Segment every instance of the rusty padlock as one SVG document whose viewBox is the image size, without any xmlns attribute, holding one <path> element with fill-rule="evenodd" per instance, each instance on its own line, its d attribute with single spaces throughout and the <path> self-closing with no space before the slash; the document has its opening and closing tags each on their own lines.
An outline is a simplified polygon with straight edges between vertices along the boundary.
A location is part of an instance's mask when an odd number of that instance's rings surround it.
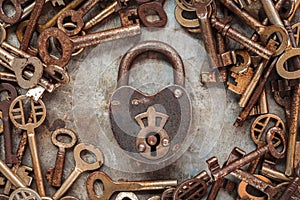
<svg viewBox="0 0 300 200">
<path fill-rule="evenodd" d="M 119 67 L 117 88 L 112 95 L 109 108 L 111 127 L 115 138 L 119 145 L 128 155 L 137 160 L 146 162 L 153 161 L 158 162 L 168 160 L 176 154 L 179 150 L 188 135 L 191 122 L 191 115 L 192 111 L 190 99 L 185 88 L 185 74 L 183 62 L 176 50 L 167 44 L 159 41 L 146 41 L 136 45 L 126 52 L 121 61 Z M 149 51 L 163 54 L 171 63 L 173 68 L 174 84 L 165 87 L 158 92 L 152 95 L 148 95 L 137 89 L 128 85 L 129 79 L 129 72 L 134 59 L 141 54 Z"/>
</svg>

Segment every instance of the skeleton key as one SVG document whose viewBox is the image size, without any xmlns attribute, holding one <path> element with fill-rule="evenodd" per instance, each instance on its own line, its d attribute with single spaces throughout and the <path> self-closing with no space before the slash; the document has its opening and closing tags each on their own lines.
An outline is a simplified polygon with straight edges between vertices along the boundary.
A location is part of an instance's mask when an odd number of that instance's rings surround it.
<svg viewBox="0 0 300 200">
<path fill-rule="evenodd" d="M 89 34 L 82 36 L 77 36 L 70 39 L 64 32 L 59 29 L 55 28 L 51 28 L 47 29 L 41 33 L 38 39 L 39 53 L 42 59 L 46 65 L 52 65 L 65 66 L 69 61 L 71 57 L 73 50 L 82 48 L 112 40 L 135 36 L 141 32 L 139 22 L 138 20 L 131 20 L 127 19 L 126 26 L 118 28 L 115 28 L 95 33 Z M 56 38 L 60 43 L 62 47 L 62 56 L 58 59 L 54 58 L 49 54 L 47 46 L 47 42 L 51 36 L 52 37 Z M 136 16 L 136 9 L 128 10 L 128 14 L 129 18 L 132 15 Z"/>
<path fill-rule="evenodd" d="M 12 134 L 10 126 L 9 113 L 9 107 L 14 99 L 17 97 L 17 92 L 14 86 L 8 83 L 1 83 L 0 86 L 0 94 L 3 94 L 3 92 L 8 92 L 8 96 L 6 97 L 1 95 L 3 99 L 3 100 L 0 101 L 0 109 L 2 112 L 2 116 L 4 132 L 4 137 L 5 143 L 4 141 L 5 153 L 5 157 L 6 163 L 10 164 L 17 163 L 18 161 L 17 155 L 12 153 Z"/>
<path fill-rule="evenodd" d="M 165 189 L 166 187 L 175 186 L 177 185 L 177 180 L 157 181 L 149 181 L 121 182 L 116 182 L 112 181 L 110 177 L 106 174 L 104 172 L 96 171 L 89 175 L 89 176 L 86 183 L 86 187 L 88 195 L 89 198 L 95 200 L 108 200 L 115 192 L 126 191 L 137 191 L 158 190 Z M 97 181 L 101 181 L 103 185 L 103 191 L 102 195 L 97 195 L 94 189 L 94 183 Z"/>
<path fill-rule="evenodd" d="M 1 47 L 0 48 L 0 59 L 4 62 L 8 64 L 3 67 L 8 67 L 8 69 L 14 72 L 19 85 L 23 88 L 26 89 L 36 86 L 39 80 L 42 76 L 43 70 L 43 66 L 41 62 L 38 58 L 35 57 L 23 58 L 16 57 L 12 55 Z M 26 68 L 28 66 L 35 68 L 33 74 L 32 78 L 28 79 L 28 80 L 23 77 L 23 72 Z M 6 37 L 6 31 L 4 27 L 0 25 L 0 31 L 3 37 L 1 38 L 1 42 L 2 44 Z M 10 44 L 5 43 L 8 45 Z"/>
<path fill-rule="evenodd" d="M 64 32 L 67 36 L 72 36 L 77 34 L 81 31 L 84 26 L 84 25 L 83 17 L 101 0 L 87 0 L 77 11 L 73 10 L 69 10 L 65 11 L 58 17 L 57 22 L 58 28 Z M 76 28 L 73 29 L 73 30 L 65 28 L 64 23 L 66 18 L 70 18 L 72 23 L 75 24 L 76 24 Z"/>
<path fill-rule="evenodd" d="M 41 196 L 45 196 L 44 184 L 43 181 L 39 158 L 34 129 L 42 124 L 46 117 L 46 108 L 42 100 L 39 100 L 35 103 L 32 98 L 28 98 L 26 95 L 21 95 L 15 99 L 12 103 L 10 107 L 10 111 L 9 115 L 12 122 L 16 127 L 25 130 L 27 130 L 28 140 L 32 162 L 34 170 L 34 174 L 37 186 L 38 192 Z M 29 100 L 31 110 L 30 114 L 33 122 L 26 123 L 25 119 L 24 102 Z"/>
<path fill-rule="evenodd" d="M 300 185 L 300 164 L 299 162 L 295 170 L 295 177 L 290 183 L 282 195 L 278 200 L 285 200 L 289 199 L 297 192 Z"/>
<path fill-rule="evenodd" d="M 66 153 L 66 149 L 71 148 L 75 145 L 77 141 L 77 137 L 75 133 L 73 131 L 63 128 L 61 128 L 54 131 L 51 138 L 53 144 L 59 148 L 56 159 L 55 167 L 53 168 L 48 168 L 48 173 L 46 176 L 47 180 L 49 184 L 56 187 L 60 187 L 61 185 L 62 178 Z M 57 137 L 60 135 L 63 135 L 71 137 L 71 142 L 67 143 L 58 141 Z"/>
<path fill-rule="evenodd" d="M 286 139 L 284 131 L 277 127 L 273 127 L 268 130 L 266 137 L 267 144 L 247 154 L 242 158 L 238 159 L 219 170 L 211 170 L 212 178 L 216 181 L 243 166 L 253 161 L 269 152 L 273 157 L 278 158 L 283 158 L 286 150 Z M 218 169 L 220 168 L 216 157 L 212 157 L 205 162 L 210 163 L 214 163 L 214 169 Z M 276 146 L 273 142 L 273 141 L 278 142 L 278 139 L 280 139 L 282 145 L 282 149 L 277 151 Z M 278 134 L 279 138 L 277 136 Z"/>
<path fill-rule="evenodd" d="M 75 168 L 62 185 L 53 196 L 53 200 L 57 200 L 61 198 L 79 176 L 82 172 L 88 171 L 95 170 L 99 168 L 103 165 L 103 156 L 101 151 L 92 145 L 90 144 L 81 143 L 81 144 L 76 145 L 74 149 L 74 157 L 76 165 Z M 86 150 L 93 154 L 96 158 L 96 161 L 92 163 L 89 163 L 85 161 L 81 158 L 81 152 L 83 151 Z"/>
<path fill-rule="evenodd" d="M 206 171 L 201 171 L 200 173 L 193 178 L 187 180 L 183 182 L 178 186 L 174 192 L 173 197 L 174 200 L 195 200 L 200 199 L 205 196 L 205 195 L 207 191 L 207 185 L 209 182 L 211 178 L 210 177 L 207 173 Z"/>
<path fill-rule="evenodd" d="M 200 2 L 199 0 L 194 2 L 194 5 L 196 9 L 196 13 L 199 21 L 201 31 L 206 34 L 202 34 L 202 40 L 203 40 L 206 51 L 209 57 L 210 64 L 212 68 L 218 67 L 222 66 L 221 62 L 217 54 L 216 44 L 214 40 L 214 36 L 212 31 L 212 27 L 210 21 L 210 19 L 213 13 L 213 3 L 211 3 L 211 0 L 201 1 Z"/>
<path fill-rule="evenodd" d="M 289 182 L 285 182 L 277 185 L 278 186 L 273 186 L 270 181 L 270 180 L 260 175 L 253 175 L 239 169 L 232 173 L 231 174 L 238 178 L 242 180 L 243 181 L 239 184 L 238 191 L 240 197 L 247 197 L 251 199 L 262 200 L 266 198 L 261 197 L 257 197 L 248 193 L 246 189 L 248 185 L 249 184 L 267 195 L 268 199 L 278 199 L 279 195 L 283 192 L 283 187 L 287 185 L 288 183 Z"/>
<path fill-rule="evenodd" d="M 27 144 L 27 138 L 28 140 L 27 133 L 25 132 L 23 132 L 21 140 L 20 140 L 18 148 L 17 153 L 18 162 L 13 166 L 11 170 L 15 173 L 17 174 L 18 170 L 21 168 L 21 164 L 23 156 L 24 155 Z M 9 194 L 11 189 L 11 182 L 7 181 L 5 185 L 4 192 L 4 194 Z M 29 118 L 28 122 L 31 122 L 32 120 L 33 119 Z M 30 179 L 29 185 L 27 184 L 29 186 L 31 182 L 31 180 Z M 24 184 L 25 183 L 27 182 L 23 180 Z M 26 169 L 30 170 L 29 168 Z M 32 169 L 31 170 L 32 172 Z"/>
</svg>

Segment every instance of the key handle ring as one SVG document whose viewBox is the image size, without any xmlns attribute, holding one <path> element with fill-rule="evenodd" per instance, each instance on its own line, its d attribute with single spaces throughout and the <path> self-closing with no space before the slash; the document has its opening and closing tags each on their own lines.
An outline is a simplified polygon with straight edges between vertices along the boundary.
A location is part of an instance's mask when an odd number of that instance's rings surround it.
<svg viewBox="0 0 300 200">
<path fill-rule="evenodd" d="M 29 188 L 19 188 L 15 190 L 14 190 L 11 195 L 10 194 L 9 200 L 19 200 L 25 198 L 23 199 L 30 200 L 42 200 L 42 199 L 39 195 L 38 193 L 33 190 Z"/>
<path fill-rule="evenodd" d="M 35 128 L 41 125 L 45 119 L 46 117 L 46 108 L 44 103 L 40 98 L 39 100 L 35 102 L 32 98 L 30 98 L 25 95 L 21 95 L 14 99 L 10 106 L 9 111 L 9 115 L 12 122 L 16 127 L 22 129 L 26 129 L 24 130 Z M 24 111 L 23 100 L 27 100 L 25 99 L 30 99 L 31 109 L 30 114 L 31 112 L 33 122 L 29 123 L 27 123 L 25 118 Z M 21 124 L 18 120 L 21 119 Z"/>
<path fill-rule="evenodd" d="M 278 158 L 282 158 L 285 156 L 285 152 L 287 147 L 286 140 L 285 132 L 281 129 L 277 127 L 273 127 L 269 129 L 266 136 L 267 146 L 268 144 L 269 151 L 273 157 Z M 276 148 L 276 143 L 274 144 L 273 142 L 276 137 L 277 139 L 279 138 L 275 136 L 275 134 L 278 135 L 280 140 L 283 147 L 281 151 L 277 151 Z"/>
<path fill-rule="evenodd" d="M 0 110 L 2 110 L 6 107 L 4 106 L 9 106 L 13 100 L 17 97 L 17 92 L 14 86 L 8 83 L 1 83 L 0 86 L 0 94 L 5 91 L 7 91 L 9 93 L 10 97 L 11 98 L 0 101 Z"/>
<path fill-rule="evenodd" d="M 4 5 L 3 4 L 8 0 L 0 0 L 0 16 L 1 20 L 5 22 L 6 23 L 13 24 L 19 21 L 22 15 L 22 9 L 21 4 L 17 1 L 19 0 L 9 0 L 9 2 L 13 5 L 15 12 L 13 16 L 7 16 L 3 9 Z"/>
<path fill-rule="evenodd" d="M 173 197 L 174 200 L 197 199 L 202 199 L 205 195 L 207 191 L 207 185 L 205 181 L 199 178 L 194 178 L 187 180 L 182 183 L 178 186 L 174 192 Z"/>
<path fill-rule="evenodd" d="M 277 72 L 281 77 L 289 80 L 292 79 L 296 79 L 300 78 L 300 70 L 290 71 L 286 70 L 284 66 L 284 63 L 289 59 L 295 56 L 299 56 L 300 54 L 300 48 L 291 48 L 287 50 L 286 50 L 279 58 L 276 64 L 276 68 Z"/>
<path fill-rule="evenodd" d="M 98 169 L 99 168 L 103 165 L 103 160 L 104 160 L 102 152 L 97 148 L 91 144 L 81 143 L 77 145 L 76 146 L 74 149 L 74 158 L 76 165 L 76 167 L 85 171 L 89 171 Z M 81 152 L 83 151 L 86 150 L 95 155 L 96 157 L 96 161 L 93 163 L 89 163 L 85 161 L 81 158 Z"/>
<path fill-rule="evenodd" d="M 88 195 L 89 199 L 105 200 L 109 199 L 115 191 L 114 183 L 112 179 L 105 173 L 100 171 L 98 171 L 91 173 L 88 177 L 86 183 L 86 187 Z M 101 181 L 103 186 L 103 191 L 101 195 L 97 195 L 95 191 L 93 186 L 96 181 Z"/>
<path fill-rule="evenodd" d="M 57 20 L 57 24 L 59 29 L 63 31 L 67 36 L 72 36 L 76 35 L 81 31 L 84 26 L 84 22 L 82 18 L 81 13 L 80 11 L 71 10 L 67 10 L 60 14 L 60 15 Z M 77 25 L 70 30 L 64 25 L 64 21 L 66 18 L 70 18 L 72 22 L 72 24 L 76 24 Z"/>
<path fill-rule="evenodd" d="M 72 147 L 76 144 L 77 140 L 77 138 L 76 134 L 72 131 L 68 129 L 62 128 L 55 130 L 52 134 L 51 138 L 53 145 L 57 146 L 58 147 L 67 149 Z M 71 141 L 69 143 L 61 142 L 56 138 L 60 135 L 64 135 L 69 136 L 71 137 Z"/>
</svg>

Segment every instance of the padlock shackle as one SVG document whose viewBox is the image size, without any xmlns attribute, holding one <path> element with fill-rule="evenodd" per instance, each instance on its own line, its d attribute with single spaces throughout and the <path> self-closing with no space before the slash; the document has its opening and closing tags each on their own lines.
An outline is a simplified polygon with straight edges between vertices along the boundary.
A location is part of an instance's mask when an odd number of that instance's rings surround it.
<svg viewBox="0 0 300 200">
<path fill-rule="evenodd" d="M 180 86 L 184 87 L 185 85 L 185 74 L 183 62 L 180 56 L 176 50 L 174 48 L 167 44 L 160 41 L 145 41 L 140 43 L 128 50 L 121 60 L 118 75 L 118 79 L 117 88 L 121 87 L 122 86 L 128 85 L 129 81 L 129 71 L 135 58 L 139 55 L 146 52 L 151 51 L 160 53 L 166 56 L 172 65 L 173 69 L 174 83 Z"/>
</svg>

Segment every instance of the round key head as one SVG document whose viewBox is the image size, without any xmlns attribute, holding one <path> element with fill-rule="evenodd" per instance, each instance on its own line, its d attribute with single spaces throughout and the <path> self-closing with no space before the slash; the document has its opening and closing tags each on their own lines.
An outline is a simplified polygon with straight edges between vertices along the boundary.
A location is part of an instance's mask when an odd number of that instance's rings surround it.
<svg viewBox="0 0 300 200">
<path fill-rule="evenodd" d="M 6 23 L 13 24 L 19 21 L 22 15 L 22 8 L 20 2 L 21 1 L 15 0 L 8 0 L 10 1 L 4 0 L 0 0 L 0 19 Z M 14 9 L 15 10 L 14 15 L 10 16 L 7 15 L 4 10 L 4 4 L 10 2 Z"/>
<path fill-rule="evenodd" d="M 59 29 L 63 31 L 68 36 L 72 36 L 76 35 L 80 32 L 84 25 L 84 23 L 82 17 L 78 11 L 72 10 L 66 10 L 61 14 L 57 20 L 57 24 Z M 69 27 L 67 28 L 64 24 L 66 18 L 69 18 L 73 24 L 77 24 L 76 25 L 75 27 Z"/>
<path fill-rule="evenodd" d="M 273 127 L 268 130 L 266 138 L 267 144 L 268 145 L 270 154 L 274 157 L 280 159 L 278 158 L 283 158 L 285 155 L 285 153 L 287 146 L 286 136 L 284 131 L 278 127 Z M 277 144 L 280 144 L 281 149 L 277 147 L 280 145 Z M 276 147 L 277 148 L 279 149 L 277 151 Z M 280 139 L 280 143 L 279 141 Z"/>
<path fill-rule="evenodd" d="M 116 196 L 115 200 L 139 200 L 137 196 L 132 192 L 121 192 Z"/>
<path fill-rule="evenodd" d="M 18 97 L 11 103 L 9 111 L 9 115 L 12 122 L 15 126 L 21 129 L 27 129 L 30 127 L 36 128 L 42 124 L 46 117 L 46 109 L 45 105 L 41 99 L 35 102 L 33 99 L 24 95 L 22 95 Z M 25 117 L 25 105 L 29 100 L 30 106 L 30 113 L 28 117 L 32 117 L 32 121 L 33 122 L 27 123 L 27 119 Z"/>
<path fill-rule="evenodd" d="M 64 128 L 62 128 L 55 130 L 52 134 L 51 141 L 52 139 L 52 142 L 55 146 L 65 148 L 65 149 L 73 147 L 76 143 L 77 142 L 77 138 L 76 134 L 72 131 L 68 129 Z M 58 140 L 58 136 L 60 135 L 63 136 L 68 136 L 72 139 L 71 140 L 70 142 L 61 142 Z"/>
<path fill-rule="evenodd" d="M 9 200 L 42 200 L 42 199 L 39 195 L 38 193 L 33 190 L 29 188 L 19 188 L 12 192 L 12 193 L 9 198 Z"/>
<path fill-rule="evenodd" d="M 169 200 L 173 199 L 174 191 L 175 193 L 176 188 L 172 187 L 169 188 L 163 191 L 165 192 L 162 193 L 161 200 Z"/>
<path fill-rule="evenodd" d="M 95 170 L 99 168 L 103 165 L 103 155 L 101 151 L 97 148 L 94 146 L 90 144 L 80 143 L 74 149 L 74 158 L 76 163 L 76 167 L 85 171 Z M 82 151 L 87 151 L 87 152 L 92 154 L 95 158 L 95 162 L 87 162 L 81 158 L 81 152 L 84 152 Z"/>
<path fill-rule="evenodd" d="M 205 196 L 205 195 L 207 191 L 207 184 L 201 179 L 194 178 L 187 180 L 180 184 L 176 189 L 174 193 L 173 198 L 175 200 L 196 200 L 200 199 Z"/>
<path fill-rule="evenodd" d="M 261 115 L 254 120 L 251 126 L 251 137 L 255 144 L 256 144 L 259 146 L 265 145 L 266 143 L 265 137 L 267 130 L 271 127 L 278 127 L 285 131 L 285 124 L 281 118 L 276 115 L 272 114 L 263 114 L 265 115 Z"/>
</svg>

